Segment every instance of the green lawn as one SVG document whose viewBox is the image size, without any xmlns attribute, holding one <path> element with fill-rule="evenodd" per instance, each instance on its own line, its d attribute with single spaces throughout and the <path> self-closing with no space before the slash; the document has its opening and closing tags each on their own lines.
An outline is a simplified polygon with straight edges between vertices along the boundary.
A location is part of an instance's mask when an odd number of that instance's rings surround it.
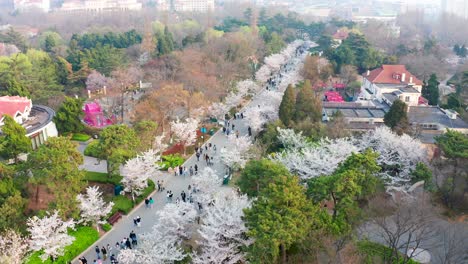
<svg viewBox="0 0 468 264">
<path fill-rule="evenodd" d="M 91 227 L 84 226 L 80 226 L 73 230 L 69 231 L 69 234 L 75 237 L 75 241 L 70 245 L 65 248 L 65 252 L 64 256 L 60 257 L 55 261 L 47 260 L 44 262 L 39 258 L 40 252 L 36 252 L 31 255 L 29 259 L 24 263 L 29 264 L 43 264 L 41 263 L 50 264 L 67 264 L 90 246 L 99 239 L 99 235 L 96 229 Z"/>
<path fill-rule="evenodd" d="M 395 259 L 392 259 L 392 250 L 389 248 L 383 245 L 365 240 L 357 242 L 357 247 L 358 251 L 364 256 L 364 263 L 368 264 L 374 263 L 379 260 L 388 263 L 397 263 Z M 419 263 L 411 259 L 406 263 L 411 264 L 417 264 Z M 403 254 L 398 262 L 403 264 Z"/>
</svg>

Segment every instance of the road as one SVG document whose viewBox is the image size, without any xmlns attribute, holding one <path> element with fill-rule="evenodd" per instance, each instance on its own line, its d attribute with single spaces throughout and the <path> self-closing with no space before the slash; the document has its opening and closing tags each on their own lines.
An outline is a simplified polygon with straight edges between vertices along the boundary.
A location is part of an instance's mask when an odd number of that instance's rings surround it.
<svg viewBox="0 0 468 264">
<path fill-rule="evenodd" d="M 117 254 L 115 247 L 116 242 L 120 242 L 124 237 L 128 237 L 130 232 L 134 230 L 137 235 L 151 231 L 153 225 L 156 219 L 156 212 L 162 208 L 166 202 L 165 192 L 158 192 L 154 191 L 150 196 L 155 201 L 154 208 L 146 208 L 143 202 L 136 207 L 126 216 L 125 216 L 108 232 L 82 254 L 74 259 L 72 263 L 79 264 L 78 257 L 85 256 L 89 263 L 93 263 L 97 256 L 94 249 L 97 244 L 100 247 L 110 244 L 114 249 L 113 253 Z M 188 186 L 190 183 L 190 176 L 176 176 L 166 173 L 153 179 L 154 183 L 158 180 L 163 180 L 166 191 L 171 190 L 174 194 L 174 198 L 179 197 L 182 191 L 188 192 Z M 213 155 L 215 162 L 211 168 L 218 172 L 218 175 L 221 177 L 226 174 L 226 167 L 216 159 L 217 152 L 224 147 L 230 148 L 226 137 L 220 129 L 205 144 L 210 143 L 217 146 L 217 151 L 208 151 L 209 155 Z M 246 119 L 239 119 L 235 120 L 231 120 L 231 124 L 235 124 L 235 129 L 239 131 L 240 135 L 248 135 L 248 124 Z M 199 163 L 193 154 L 183 165 L 188 168 L 197 164 L 200 171 L 207 166 L 201 158 Z M 94 165 L 95 160 L 89 157 L 83 168 L 92 170 L 94 166 L 98 166 L 98 170 L 102 171 L 102 166 Z M 297 60 L 293 60 L 283 69 L 288 71 L 297 66 Z M 142 217 L 141 226 L 137 228 L 133 223 L 133 219 L 138 216 Z M 247 106 L 261 104 L 257 95 Z M 109 258 L 102 263 L 110 263 Z M 220 186 L 220 188 L 229 188 L 224 186 Z M 282 82 L 277 82 L 278 87 Z M 282 76 L 283 72 L 277 74 Z M 265 91 L 263 89 L 259 94 Z"/>
</svg>

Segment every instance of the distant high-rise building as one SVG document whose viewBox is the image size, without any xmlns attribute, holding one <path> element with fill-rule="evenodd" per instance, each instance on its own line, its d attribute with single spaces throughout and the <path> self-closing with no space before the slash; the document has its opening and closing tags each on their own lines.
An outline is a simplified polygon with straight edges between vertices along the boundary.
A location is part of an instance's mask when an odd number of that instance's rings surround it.
<svg viewBox="0 0 468 264">
<path fill-rule="evenodd" d="M 442 0 L 441 2 L 441 6 L 442 12 L 443 12 L 461 17 L 465 19 L 468 19 L 468 0 Z"/>
<path fill-rule="evenodd" d="M 199 12 L 203 13 L 204 12 L 213 11 L 215 7 L 215 0 L 159 0 L 157 5 L 160 10 L 169 10 L 179 12 Z"/>
<path fill-rule="evenodd" d="M 14 0 L 14 10 L 17 11 L 28 11 L 36 9 L 36 10 L 40 10 L 44 12 L 49 12 L 50 8 L 50 0 Z"/>
<path fill-rule="evenodd" d="M 97 12 L 106 11 L 116 11 L 137 10 L 141 10 L 142 4 L 135 0 L 81 0 L 83 1 L 77 0 L 72 0 L 70 1 L 65 1 L 59 11 L 65 11 L 69 12 L 78 11 L 93 11 Z"/>
</svg>

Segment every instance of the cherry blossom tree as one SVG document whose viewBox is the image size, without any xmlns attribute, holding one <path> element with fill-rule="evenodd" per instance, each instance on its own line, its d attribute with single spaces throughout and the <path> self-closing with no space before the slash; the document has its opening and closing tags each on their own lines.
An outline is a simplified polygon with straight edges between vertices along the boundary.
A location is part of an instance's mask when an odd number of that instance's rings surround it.
<svg viewBox="0 0 468 264">
<path fill-rule="evenodd" d="M 193 194 L 196 201 L 206 205 L 213 200 L 214 195 L 218 192 L 220 187 L 222 183 L 222 179 L 217 173 L 216 171 L 206 166 L 200 173 L 192 177 L 192 184 L 197 190 L 197 192 Z"/>
<path fill-rule="evenodd" d="M 286 149 L 302 149 L 310 145 L 306 137 L 302 135 L 302 131 L 301 131 L 297 133 L 292 129 L 283 129 L 279 127 L 277 127 L 278 135 L 277 137 L 278 139 Z"/>
<path fill-rule="evenodd" d="M 134 250 L 130 249 L 123 249 L 118 252 L 117 259 L 118 263 L 123 264 L 132 264 L 136 263 L 137 257 Z"/>
<path fill-rule="evenodd" d="M 90 74 L 88 76 L 86 82 L 86 89 L 92 91 L 92 92 L 97 91 L 101 89 L 105 86 L 108 86 L 110 82 L 110 80 L 99 72 L 95 70 L 92 70 Z"/>
<path fill-rule="evenodd" d="M 12 230 L 6 230 L 0 237 L 0 263 L 4 263 L 19 264 L 23 263 L 24 258 L 28 250 L 28 240 L 16 232 Z"/>
<path fill-rule="evenodd" d="M 176 121 L 172 121 L 171 124 L 171 128 L 173 132 L 178 140 L 178 141 L 182 143 L 184 147 L 184 154 L 186 154 L 186 146 L 188 146 L 192 145 L 196 142 L 197 136 L 197 131 L 199 123 L 200 122 L 196 119 L 192 118 L 188 118 L 185 122 L 183 122 L 178 119 Z"/>
<path fill-rule="evenodd" d="M 165 149 L 169 146 L 165 143 L 164 144 L 165 135 L 164 131 L 161 135 L 155 136 L 153 143 L 153 148 L 156 152 L 161 153 L 163 153 Z"/>
<path fill-rule="evenodd" d="M 252 145 L 249 137 L 245 136 L 241 136 L 237 138 L 235 134 L 231 134 L 228 138 L 229 143 L 227 144 L 230 148 L 223 147 L 220 151 L 220 160 L 230 169 L 239 169 L 244 167 L 247 161 L 250 156 L 248 151 Z"/>
<path fill-rule="evenodd" d="M 78 194 L 77 198 L 81 212 L 81 222 L 87 224 L 95 224 L 98 232 L 99 232 L 99 225 L 104 223 L 107 221 L 102 221 L 111 211 L 114 204 L 113 202 L 106 203 L 102 198 L 102 194 L 99 190 L 99 186 L 89 186 L 86 190 L 86 194 Z"/>
<path fill-rule="evenodd" d="M 272 72 L 270 68 L 266 65 L 264 65 L 256 72 L 255 77 L 256 80 L 262 83 L 266 83 L 271 76 L 272 76 Z"/>
<path fill-rule="evenodd" d="M 192 256 L 193 263 L 198 264 L 216 264 L 220 263 L 227 264 L 243 263 L 246 262 L 245 255 L 241 248 L 250 245 L 252 241 L 246 237 L 247 230 L 242 219 L 244 215 L 243 209 L 250 207 L 251 204 L 246 195 L 239 196 L 232 191 L 228 192 L 221 192 L 216 195 L 212 206 L 207 207 L 205 216 L 202 219 L 202 224 L 198 232 L 202 240 L 196 241 L 200 248 L 198 253 Z"/>
<path fill-rule="evenodd" d="M 280 53 L 281 54 L 274 54 L 269 56 L 265 58 L 265 65 L 267 65 L 271 70 L 274 73 L 278 72 L 280 70 L 281 66 L 285 64 L 287 59 L 284 55 Z"/>
<path fill-rule="evenodd" d="M 156 223 L 153 227 L 151 232 L 141 235 L 138 248 L 134 249 L 135 255 L 136 263 L 143 264 L 160 264 L 171 263 L 183 260 L 187 255 L 181 247 L 182 240 L 190 238 L 190 231 L 197 215 L 197 211 L 191 203 L 182 202 L 178 204 L 168 204 L 161 210 L 157 214 L 158 221 Z"/>
<path fill-rule="evenodd" d="M 64 222 L 59 216 L 57 210 L 52 214 L 49 213 L 42 218 L 35 216 L 27 220 L 28 229 L 27 229 L 30 234 L 30 249 L 34 251 L 44 251 L 39 257 L 44 261 L 51 257 L 54 259 L 64 254 L 64 248 L 72 243 L 76 239 L 68 234 L 68 229 L 74 229 L 75 225 L 73 219 Z"/>
<path fill-rule="evenodd" d="M 228 106 L 224 103 L 220 102 L 215 102 L 208 107 L 208 114 L 217 119 L 220 120 L 224 119 L 226 113 L 230 110 Z"/>
<path fill-rule="evenodd" d="M 123 166 L 121 174 L 122 174 L 123 178 L 121 182 L 124 186 L 126 192 L 130 192 L 134 201 L 135 199 L 135 195 L 139 195 L 143 189 L 145 189 L 148 185 L 148 179 L 158 173 L 158 172 L 161 167 L 157 162 L 160 161 L 160 157 L 159 153 L 152 149 L 151 149 L 134 158 L 127 161 L 125 165 Z"/>
</svg>

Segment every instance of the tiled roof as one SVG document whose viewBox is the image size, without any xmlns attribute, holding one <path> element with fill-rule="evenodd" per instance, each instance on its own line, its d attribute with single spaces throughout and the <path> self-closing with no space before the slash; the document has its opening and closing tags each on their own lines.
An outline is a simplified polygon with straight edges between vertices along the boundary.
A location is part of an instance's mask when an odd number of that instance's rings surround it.
<svg viewBox="0 0 468 264">
<path fill-rule="evenodd" d="M 417 78 L 413 75 L 406 69 L 405 65 L 382 65 L 381 67 L 373 70 L 369 72 L 369 76 L 365 72 L 363 76 L 368 80 L 373 83 L 399 84 L 402 83 L 401 80 L 395 78 L 394 75 L 399 73 L 400 77 L 404 72 L 405 76 L 405 83 L 409 83 L 411 76 L 412 78 L 412 83 L 419 85 L 423 85 L 422 81 Z"/>
<path fill-rule="evenodd" d="M 32 106 L 32 104 L 31 100 L 25 97 L 13 96 L 2 96 L 4 97 L 0 97 L 0 120 L 2 119 L 4 114 L 14 117 L 18 112 L 23 113 L 29 108 L 30 110 Z"/>
</svg>

